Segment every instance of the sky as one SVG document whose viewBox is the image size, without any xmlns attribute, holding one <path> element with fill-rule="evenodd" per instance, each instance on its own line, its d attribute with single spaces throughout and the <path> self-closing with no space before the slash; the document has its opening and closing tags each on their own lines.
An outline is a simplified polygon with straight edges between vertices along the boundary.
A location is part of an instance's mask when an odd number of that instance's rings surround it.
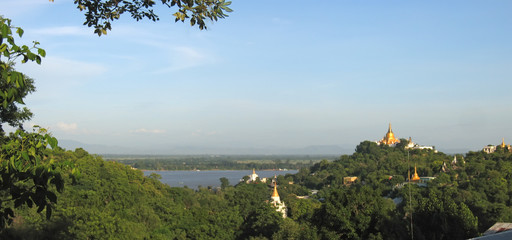
<svg viewBox="0 0 512 240">
<path fill-rule="evenodd" d="M 25 29 L 25 35 L 16 42 L 28 44 L 37 39 L 48 54 L 40 65 L 33 63 L 17 64 L 16 69 L 35 79 L 37 90 L 25 100 L 35 116 L 27 125 L 35 124 L 48 128 L 59 140 L 74 140 L 82 143 L 126 147 L 150 154 L 151 150 L 190 147 L 215 149 L 230 148 L 298 148 L 320 145 L 344 146 L 352 149 L 363 140 L 377 141 L 384 136 L 390 122 L 396 136 L 441 149 L 462 149 L 479 150 L 488 144 L 500 144 L 503 137 L 507 143 L 512 143 L 512 94 L 512 0 L 483 1 L 466 0 L 442 1 L 333 1 L 254 1 L 234 0 L 229 18 L 209 23 L 208 30 L 201 30 L 186 23 L 175 23 L 168 9 L 157 8 L 161 22 L 135 21 L 127 14 L 114 24 L 108 35 L 99 37 L 93 33 L 94 29 L 82 25 L 85 18 L 71 0 L 1 0 L 0 15 L 13 20 L 13 24 Z"/>
</svg>

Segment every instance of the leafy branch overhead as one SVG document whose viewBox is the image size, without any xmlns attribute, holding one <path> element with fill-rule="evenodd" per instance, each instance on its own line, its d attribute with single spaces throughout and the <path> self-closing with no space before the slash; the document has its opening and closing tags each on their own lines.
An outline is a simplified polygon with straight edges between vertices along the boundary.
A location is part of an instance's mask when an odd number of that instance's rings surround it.
<svg viewBox="0 0 512 240">
<path fill-rule="evenodd" d="M 156 1 L 150 0 L 73 0 L 79 10 L 85 12 L 86 21 L 83 24 L 95 28 L 94 32 L 100 36 L 106 34 L 108 30 L 111 30 L 111 24 L 114 20 L 118 20 L 122 14 L 129 13 L 131 17 L 138 21 L 146 18 L 153 21 L 160 21 L 159 16 L 153 11 L 156 5 Z M 179 21 L 183 22 L 188 19 L 192 27 L 196 25 L 202 30 L 207 28 L 206 23 L 207 20 L 215 21 L 229 16 L 225 14 L 233 11 L 228 7 L 232 1 L 218 0 L 158 0 L 162 5 L 171 8 L 177 8 L 176 12 L 172 14 L 175 18 L 175 22 Z"/>
</svg>

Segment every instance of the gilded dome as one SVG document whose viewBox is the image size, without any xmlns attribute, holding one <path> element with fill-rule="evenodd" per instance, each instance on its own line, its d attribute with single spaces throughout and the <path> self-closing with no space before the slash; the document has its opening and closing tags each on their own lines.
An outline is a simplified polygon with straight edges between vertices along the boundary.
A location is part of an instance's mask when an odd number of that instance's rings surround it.
<svg viewBox="0 0 512 240">
<path fill-rule="evenodd" d="M 391 124 L 389 124 L 389 128 L 387 133 L 386 134 L 383 139 L 378 142 L 380 144 L 393 145 L 391 144 L 399 143 L 400 141 L 399 139 L 395 138 L 394 133 L 392 131 Z"/>
</svg>

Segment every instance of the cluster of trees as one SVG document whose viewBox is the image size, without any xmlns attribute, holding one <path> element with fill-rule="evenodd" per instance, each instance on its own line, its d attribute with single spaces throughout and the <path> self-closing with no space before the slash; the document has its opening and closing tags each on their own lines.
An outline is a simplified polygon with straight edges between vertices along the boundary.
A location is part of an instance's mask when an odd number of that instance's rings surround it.
<svg viewBox="0 0 512 240">
<path fill-rule="evenodd" d="M 465 155 L 450 156 L 443 153 L 429 150 L 407 150 L 402 144 L 395 147 L 380 146 L 372 142 L 366 141 L 358 145 L 354 154 L 341 156 L 339 160 L 332 162 L 323 161 L 310 168 L 302 169 L 294 177 L 295 182 L 310 188 L 319 189 L 318 198 L 325 199 L 319 211 L 323 211 L 319 230 L 322 235 L 345 239 L 408 239 L 413 233 L 415 239 L 465 239 L 479 235 L 495 223 L 512 221 L 512 188 L 511 175 L 512 153 L 505 149 L 500 149 L 491 155 L 482 152 L 470 152 Z M 407 184 L 408 176 L 413 173 L 415 165 L 420 176 L 436 177 L 424 185 Z M 356 176 L 359 181 L 349 186 L 343 185 L 343 177 Z M 456 156 L 458 161 L 453 161 Z"/>
<path fill-rule="evenodd" d="M 13 224 L 0 233 L 0 239 L 248 239 L 253 238 L 268 239 L 279 236 L 286 236 L 294 233 L 300 227 L 291 219 L 283 219 L 268 202 L 272 189 L 265 183 L 232 185 L 225 183 L 221 189 L 201 188 L 195 191 L 187 188 L 169 187 L 158 180 L 159 176 L 154 174 L 146 178 L 142 172 L 120 163 L 105 161 L 100 157 L 91 155 L 82 149 L 67 151 L 58 148 L 48 151 L 56 162 L 71 161 L 81 172 L 80 176 L 64 175 L 65 191 L 56 194 L 59 203 L 53 205 L 53 215 L 48 221 L 45 215 L 27 207 L 23 207 L 18 210 Z M 289 203 L 296 209 L 292 213 L 295 218 L 304 218 L 317 203 L 305 204 L 295 199 Z M 290 195 L 294 189 L 282 189 L 283 194 Z"/>
<path fill-rule="evenodd" d="M 270 169 L 299 169 L 309 167 L 315 163 L 325 159 L 333 160 L 337 157 L 327 155 L 323 156 L 295 155 L 273 155 L 269 156 L 257 155 L 208 155 L 186 156 L 125 156 L 107 155 L 103 157 L 108 161 L 114 161 L 129 165 L 135 168 L 143 170 L 238 170 L 255 169 L 259 170 Z"/>
<path fill-rule="evenodd" d="M 415 150 L 408 153 L 403 147 L 379 146 L 372 142 L 361 142 L 354 154 L 341 156 L 337 161 L 322 161 L 293 175 L 278 176 L 278 192 L 288 208 L 288 218 L 284 219 L 269 204 L 272 189 L 269 183 L 242 183 L 232 187 L 226 179 L 220 179 L 222 187 L 218 189 L 208 187 L 195 190 L 184 188 L 170 187 L 160 182 L 157 173 L 145 178 L 142 172 L 120 163 L 104 160 L 100 157 L 91 155 L 82 149 L 67 151 L 59 148 L 43 150 L 56 163 L 67 161 L 80 171 L 81 175 L 63 174 L 65 191 L 55 193 L 55 201 L 51 205 L 53 213 L 49 221 L 44 213 L 25 205 L 17 209 L 14 223 L 0 232 L 0 239 L 410 239 L 412 233 L 415 239 L 465 239 L 477 236 L 497 221 L 512 221 L 512 185 L 508 180 L 512 171 L 512 153 L 500 150 L 495 153 L 469 152 L 455 164 L 452 156 L 427 150 Z M 420 176 L 436 176 L 427 185 L 405 184 L 409 170 L 415 164 Z M 342 179 L 347 176 L 357 176 L 359 180 L 349 185 L 343 184 Z M 311 194 L 312 189 L 318 190 L 318 194 Z M 296 196 L 309 196 L 302 199 Z M 439 170 L 437 161 L 441 161 Z"/>
</svg>

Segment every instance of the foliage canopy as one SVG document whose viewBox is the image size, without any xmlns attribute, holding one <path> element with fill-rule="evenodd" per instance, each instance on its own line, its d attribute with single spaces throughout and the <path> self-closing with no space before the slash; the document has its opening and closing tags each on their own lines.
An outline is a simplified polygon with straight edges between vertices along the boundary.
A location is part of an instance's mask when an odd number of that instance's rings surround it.
<svg viewBox="0 0 512 240">
<path fill-rule="evenodd" d="M 227 17 L 227 13 L 232 12 L 229 6 L 232 1 L 218 0 L 159 0 L 157 1 L 151 0 L 75 0 L 74 1 L 80 11 L 84 11 L 85 19 L 84 25 L 95 28 L 94 32 L 100 36 L 106 34 L 108 30 L 111 30 L 112 22 L 119 19 L 121 15 L 126 13 L 130 14 L 132 18 L 138 21 L 145 18 L 154 21 L 160 20 L 159 16 L 155 13 L 154 9 L 158 2 L 163 6 L 169 8 L 177 8 L 177 11 L 172 14 L 175 18 L 175 22 L 179 21 L 183 22 L 188 19 L 192 26 L 197 25 L 200 30 L 207 28 L 206 20 L 216 21 L 219 19 Z"/>
</svg>

